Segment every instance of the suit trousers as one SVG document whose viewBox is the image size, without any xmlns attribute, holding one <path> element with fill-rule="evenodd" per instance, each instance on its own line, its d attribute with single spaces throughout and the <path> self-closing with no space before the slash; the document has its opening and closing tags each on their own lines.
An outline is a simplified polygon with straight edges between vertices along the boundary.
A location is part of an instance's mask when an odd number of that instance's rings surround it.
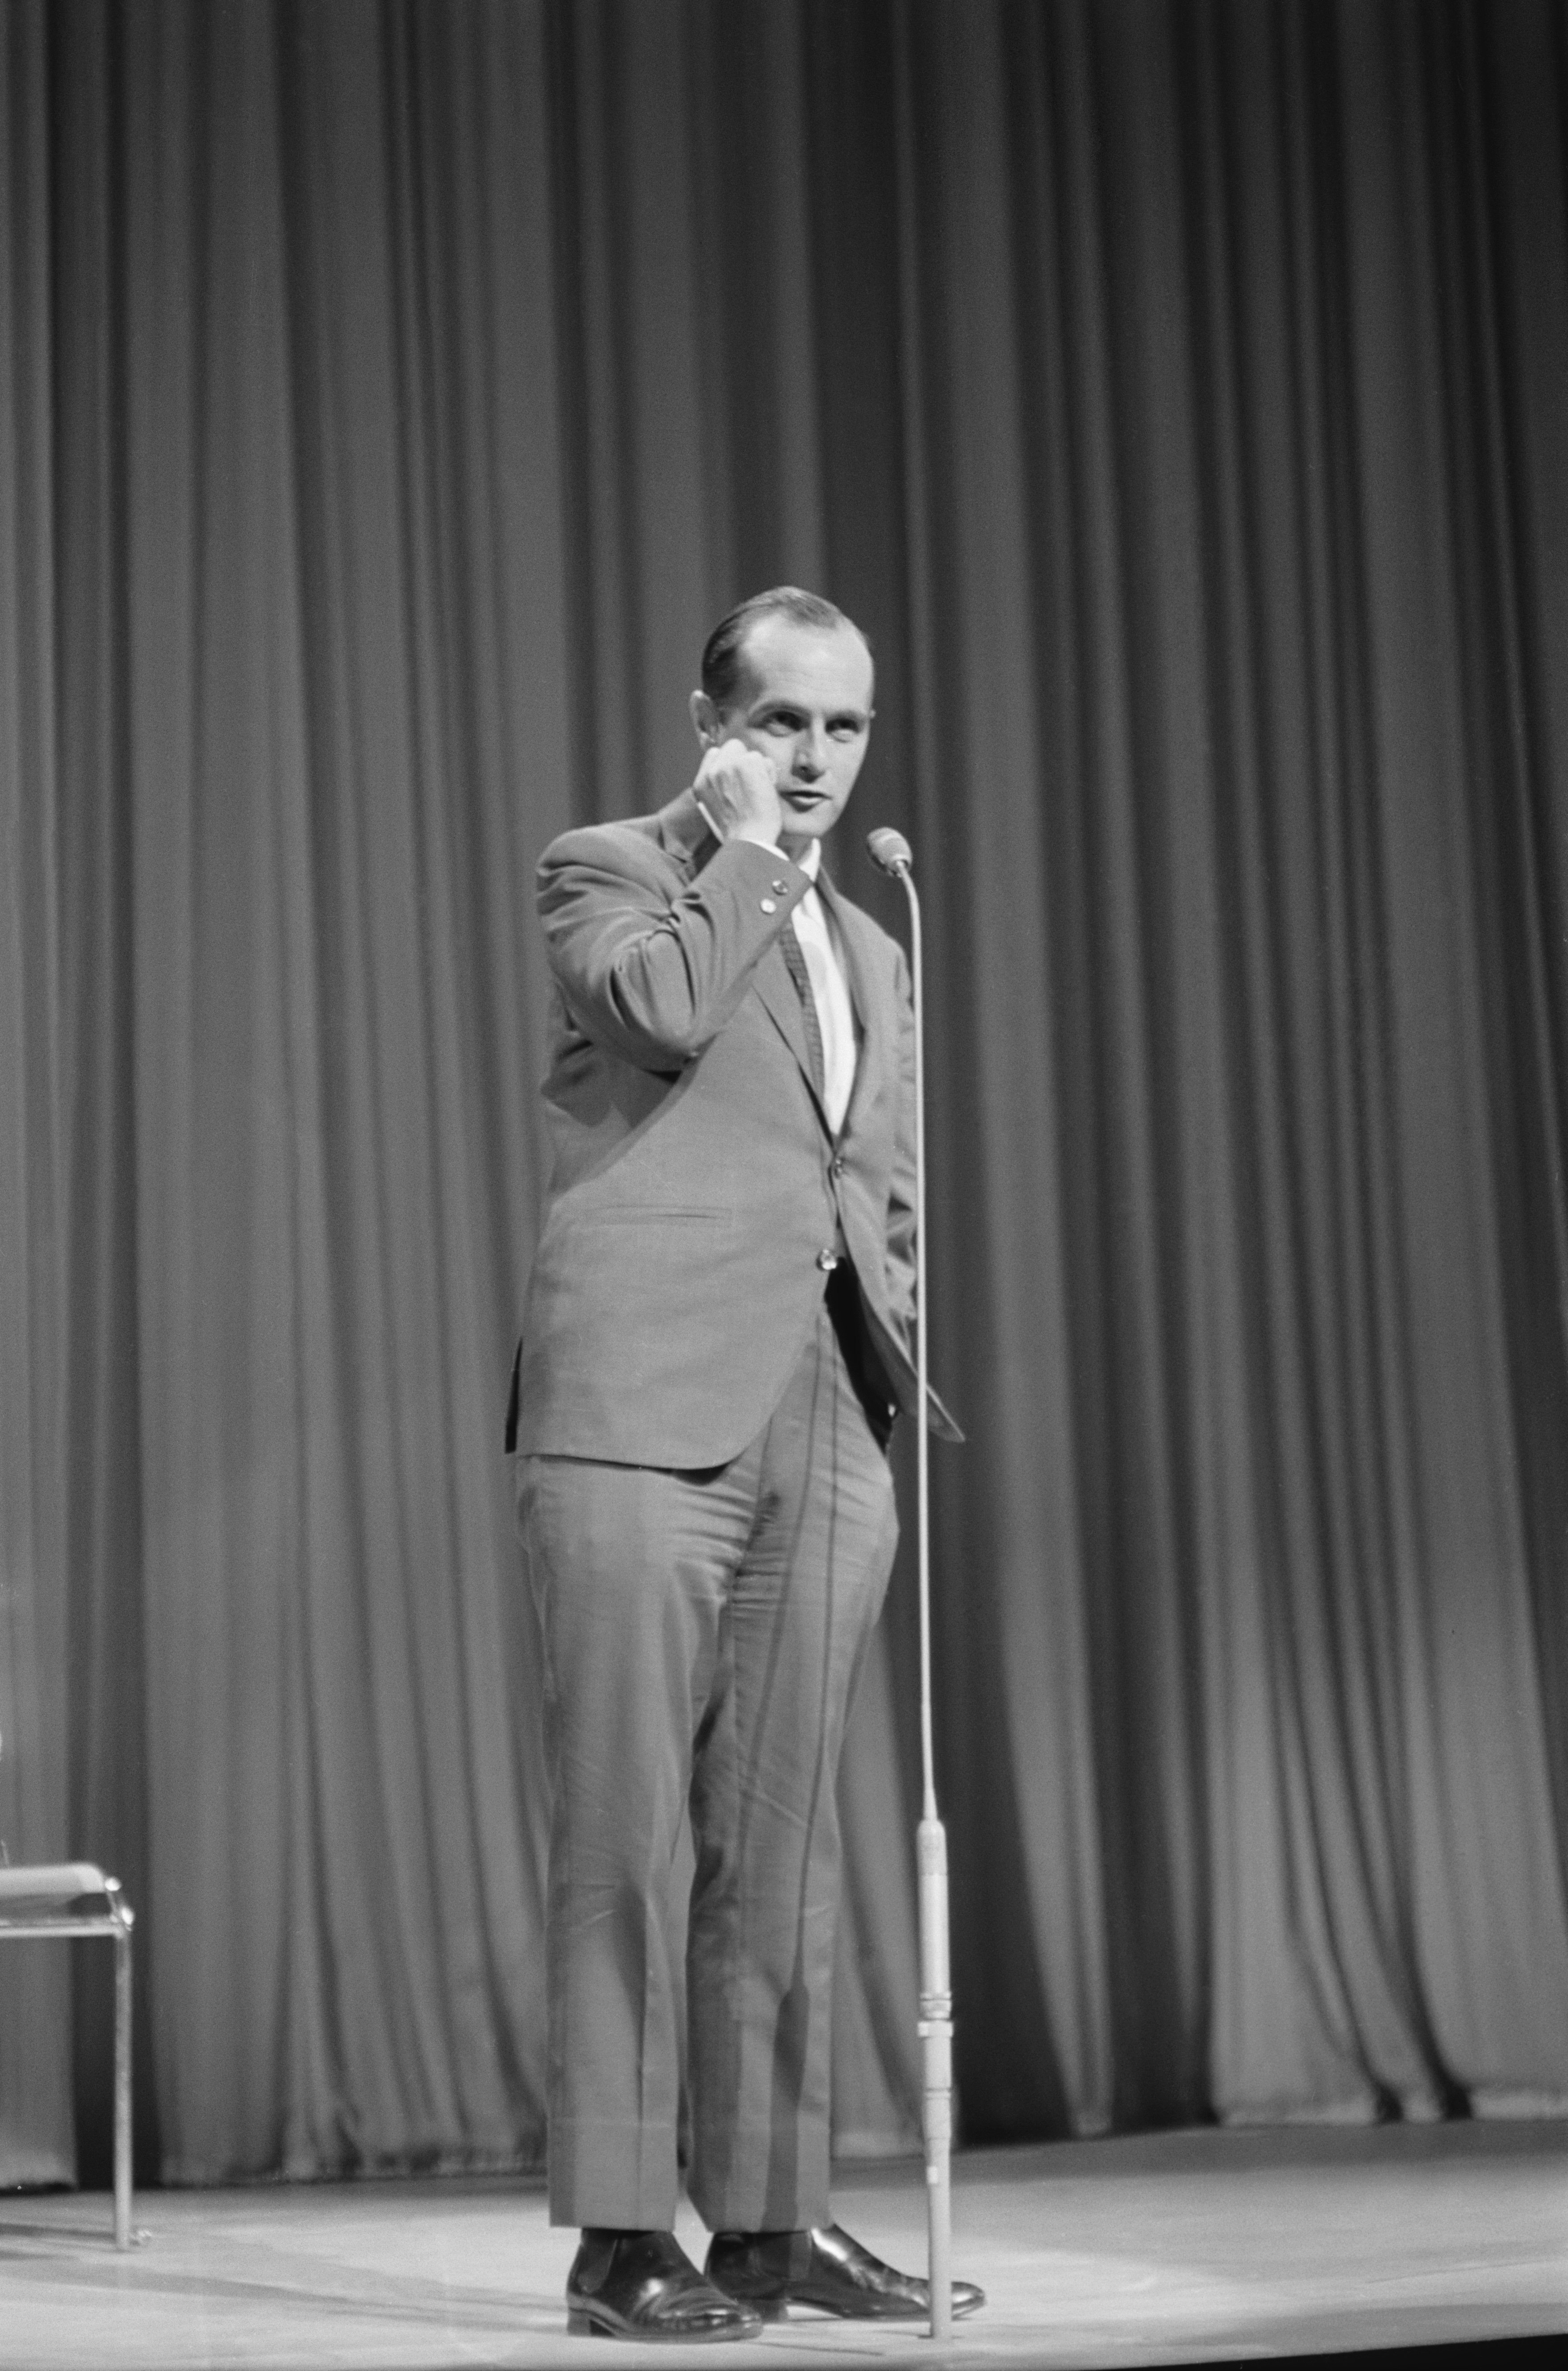
<svg viewBox="0 0 1568 2371">
<path fill-rule="evenodd" d="M 552 2223 L 671 2228 L 677 2205 L 678 1990 L 668 1941 L 669 1894 L 683 1817 L 689 1807 L 695 1852 L 686 1960 L 691 2203 L 711 2229 L 790 2229 L 828 2222 L 831 1989 L 841 1857 L 835 1781 L 849 1702 L 891 1569 L 898 1529 L 889 1467 L 868 1423 L 824 1301 L 774 1414 L 744 1452 L 716 1470 L 674 1471 L 536 1455 L 518 1459 L 518 1516 L 544 1640 L 548 1752 L 553 1783 L 548 1914 L 549 2193 Z"/>
</svg>

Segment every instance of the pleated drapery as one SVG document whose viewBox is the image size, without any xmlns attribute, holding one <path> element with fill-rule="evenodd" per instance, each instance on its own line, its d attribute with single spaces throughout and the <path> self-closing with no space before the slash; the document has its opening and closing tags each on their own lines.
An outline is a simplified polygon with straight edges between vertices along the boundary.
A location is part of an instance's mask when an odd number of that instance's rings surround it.
<svg viewBox="0 0 1568 2371">
<path fill-rule="evenodd" d="M 690 779 L 686 699 L 707 626 L 742 593 L 792 579 L 838 598 L 875 643 L 878 724 L 835 873 L 897 931 L 902 904 L 859 852 L 873 823 L 909 834 L 924 887 L 929 966 L 934 1367 L 970 1440 L 936 1455 L 939 1759 L 951 1845 L 962 2116 L 971 2139 L 1192 2120 L 1568 2111 L 1568 1233 L 1562 1161 L 1568 928 L 1568 13 L 1554 0 L 12 0 L 0 23 L 0 1830 L 12 1857 L 86 1854 L 118 1871 L 139 1912 L 139 2154 L 168 2180 L 541 2161 L 541 1769 L 536 1657 L 499 1428 L 546 1158 L 536 1105 L 546 995 L 531 869 L 566 824 L 648 809 Z M 913 1613 L 903 1572 L 856 1720 L 845 1775 L 847 1896 L 835 2047 L 840 2146 L 907 2145 L 917 2113 L 910 1877 Z M 108 2038 L 98 1976 L 34 1946 L 0 1956 L 0 2179 L 103 2170 Z"/>
</svg>

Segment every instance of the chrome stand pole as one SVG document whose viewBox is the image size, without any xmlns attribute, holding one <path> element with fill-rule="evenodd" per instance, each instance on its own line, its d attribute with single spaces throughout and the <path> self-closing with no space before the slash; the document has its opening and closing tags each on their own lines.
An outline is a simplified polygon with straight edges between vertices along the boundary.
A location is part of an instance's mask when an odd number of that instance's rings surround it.
<svg viewBox="0 0 1568 2371">
<path fill-rule="evenodd" d="M 951 2328 L 951 2196 L 952 2008 L 950 1963 L 949 1894 L 945 1829 L 939 1815 L 934 1779 L 931 1686 L 929 1513 L 929 1437 L 928 1422 L 928 1328 L 922 915 L 905 846 L 884 865 L 903 882 L 910 912 L 915 1035 L 916 1151 L 916 1340 L 918 1405 L 917 1445 L 922 1811 L 917 1833 L 919 1960 L 919 2035 L 922 2044 L 924 2156 L 928 2201 L 929 2333 L 933 2339 L 947 2339 Z"/>
</svg>

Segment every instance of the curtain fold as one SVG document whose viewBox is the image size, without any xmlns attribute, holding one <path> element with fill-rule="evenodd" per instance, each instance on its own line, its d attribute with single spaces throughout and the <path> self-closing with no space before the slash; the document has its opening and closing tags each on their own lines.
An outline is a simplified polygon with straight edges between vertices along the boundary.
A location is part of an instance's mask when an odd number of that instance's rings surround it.
<svg viewBox="0 0 1568 2371">
<path fill-rule="evenodd" d="M 38 10 L 26 10 L 0 28 L 0 777 L 6 786 L 0 896 L 0 1856 L 12 1863 L 65 1857 L 68 1833 L 66 1604 L 63 1588 L 70 1471 L 63 1418 L 67 1348 L 63 1323 L 68 1230 L 63 1210 L 62 1015 L 55 928 L 60 900 L 59 803 L 52 724 L 54 558 L 50 530 L 52 445 L 48 323 L 50 263 L 46 215 L 24 201 L 46 168 L 43 42 Z M 76 2169 L 71 2109 L 71 1954 L 49 1945 L 0 1951 L 0 2178 L 38 2182 L 71 2180 Z"/>
<path fill-rule="evenodd" d="M 70 1850 L 112 1866 L 138 1910 L 138 2156 L 170 2180 L 541 2161 L 543 1778 L 534 1628 L 515 1549 L 499 1414 L 548 1153 L 536 1105 L 548 984 L 531 904 L 536 856 L 569 823 L 651 808 L 690 777 L 686 695 L 712 619 L 764 583 L 820 584 L 867 626 L 878 657 L 875 747 L 835 873 L 898 932 L 903 905 L 860 845 L 885 820 L 916 844 L 929 960 L 934 1364 L 970 1439 L 935 1462 L 939 1759 L 951 1842 L 963 2129 L 976 2139 L 1205 2119 L 1568 2112 L 1568 11 L 1555 0 L 13 0 L 0 35 L 0 725 L 6 862 L 0 908 L 0 1829 L 13 1857 Z M 835 2073 L 839 2147 L 896 2149 L 914 2137 L 912 1542 L 907 1540 L 848 1747 Z M 0 1964 L 0 2179 L 103 2178 L 108 2159 L 107 1995 L 20 1947 Z"/>
</svg>

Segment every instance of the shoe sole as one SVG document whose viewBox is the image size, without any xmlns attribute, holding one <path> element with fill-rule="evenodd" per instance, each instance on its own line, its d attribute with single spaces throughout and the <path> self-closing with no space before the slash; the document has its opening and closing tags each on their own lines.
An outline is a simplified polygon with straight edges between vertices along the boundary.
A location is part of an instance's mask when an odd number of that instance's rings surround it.
<svg viewBox="0 0 1568 2371">
<path fill-rule="evenodd" d="M 760 2327 L 705 2330 L 663 2330 L 655 2325 L 640 2324 L 592 2307 L 572 2306 L 568 2308 L 567 2329 L 570 2335 L 587 2337 L 601 2336 L 619 2338 L 643 2342 L 679 2344 L 728 2343 L 744 2342 L 760 2336 Z"/>
</svg>

